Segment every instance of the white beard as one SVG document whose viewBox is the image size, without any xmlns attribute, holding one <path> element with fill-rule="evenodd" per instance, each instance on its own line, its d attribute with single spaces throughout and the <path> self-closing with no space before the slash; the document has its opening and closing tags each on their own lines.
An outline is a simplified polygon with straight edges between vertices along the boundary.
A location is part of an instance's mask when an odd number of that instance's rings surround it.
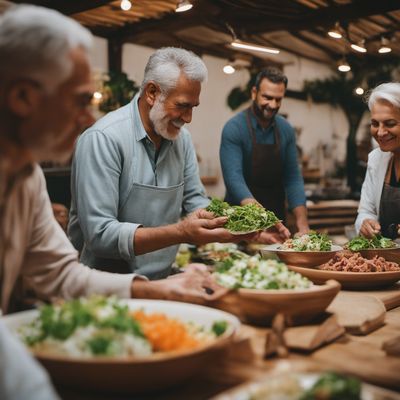
<svg viewBox="0 0 400 400">
<path fill-rule="evenodd" d="M 173 125 L 180 129 L 179 130 L 177 133 L 172 134 L 168 132 L 168 126 L 169 122 L 170 122 L 166 116 L 166 113 L 163 106 L 164 102 L 159 99 L 157 99 L 155 103 L 151 109 L 149 113 L 149 118 L 152 123 L 157 134 L 158 134 L 164 138 L 170 140 L 176 140 L 182 130 L 180 128 L 184 125 L 184 122 L 180 120 L 171 121 Z"/>
</svg>

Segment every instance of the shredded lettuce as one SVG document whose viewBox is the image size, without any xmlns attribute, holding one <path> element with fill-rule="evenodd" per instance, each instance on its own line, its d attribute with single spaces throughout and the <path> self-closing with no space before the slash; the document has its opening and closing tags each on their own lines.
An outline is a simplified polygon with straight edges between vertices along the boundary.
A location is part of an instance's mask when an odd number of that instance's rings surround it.
<svg viewBox="0 0 400 400">
<path fill-rule="evenodd" d="M 243 206 L 231 206 L 227 203 L 215 198 L 214 197 L 206 210 L 214 213 L 214 215 L 218 217 L 223 216 L 227 216 L 228 220 L 225 225 L 225 228 L 232 232 L 251 232 L 259 230 L 267 229 L 275 225 L 280 221 L 272 211 L 269 211 L 262 207 L 256 204 L 247 204 Z"/>
<path fill-rule="evenodd" d="M 354 238 L 347 243 L 345 247 L 350 250 L 355 252 L 360 250 L 371 249 L 380 249 L 391 248 L 396 247 L 396 243 L 391 240 L 391 239 L 383 237 L 383 236 L 379 234 L 369 239 L 362 236 L 358 236 Z"/>
</svg>

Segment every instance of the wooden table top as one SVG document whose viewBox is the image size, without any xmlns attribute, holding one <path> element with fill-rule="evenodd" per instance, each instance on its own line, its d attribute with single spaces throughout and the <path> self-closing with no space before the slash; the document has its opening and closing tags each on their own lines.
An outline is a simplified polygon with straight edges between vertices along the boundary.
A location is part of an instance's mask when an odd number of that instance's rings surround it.
<svg viewBox="0 0 400 400">
<path fill-rule="evenodd" d="M 219 361 L 203 371 L 200 376 L 195 377 L 178 387 L 169 389 L 162 392 L 136 396 L 132 395 L 115 395 L 84 393 L 76 389 L 57 388 L 62 398 L 68 400 L 90 400 L 94 399 L 103 400 L 133 400 L 137 399 L 172 400 L 186 400 L 207 399 L 235 386 L 258 377 L 267 372 L 283 368 L 299 370 L 311 370 L 316 368 L 333 369 L 355 375 L 367 382 L 400 391 L 400 357 L 388 356 L 381 348 L 383 343 L 387 340 L 400 335 L 400 306 L 387 312 L 384 326 L 365 336 L 357 336 L 346 334 L 332 343 L 308 354 L 291 351 L 287 358 L 281 359 L 276 357 L 264 359 L 264 347 L 267 328 L 257 328 L 247 325 L 243 325 L 235 342 L 218 357 Z"/>
</svg>

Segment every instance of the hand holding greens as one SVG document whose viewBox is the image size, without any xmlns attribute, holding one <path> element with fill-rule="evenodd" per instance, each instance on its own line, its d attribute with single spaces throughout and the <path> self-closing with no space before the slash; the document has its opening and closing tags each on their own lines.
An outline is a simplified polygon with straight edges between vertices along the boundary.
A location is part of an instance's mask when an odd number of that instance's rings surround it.
<svg viewBox="0 0 400 400">
<path fill-rule="evenodd" d="M 345 248 L 346 248 L 354 252 L 361 250 L 370 249 L 381 249 L 392 248 L 396 247 L 396 243 L 391 240 L 391 239 L 383 237 L 383 236 L 379 234 L 370 239 L 362 236 L 358 236 L 354 238 L 346 244 Z"/>
<path fill-rule="evenodd" d="M 227 216 L 228 220 L 224 227 L 233 233 L 239 233 L 254 232 L 260 230 L 267 229 L 275 225 L 280 221 L 272 211 L 269 211 L 256 204 L 247 204 L 243 206 L 231 206 L 227 203 L 215 198 L 214 197 L 206 210 L 213 213 L 216 217 Z"/>
</svg>

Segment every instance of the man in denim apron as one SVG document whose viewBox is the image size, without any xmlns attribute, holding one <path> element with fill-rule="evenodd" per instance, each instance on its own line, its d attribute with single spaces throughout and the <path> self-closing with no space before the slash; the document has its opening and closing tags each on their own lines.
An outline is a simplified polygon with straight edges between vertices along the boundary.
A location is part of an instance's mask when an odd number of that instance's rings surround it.
<svg viewBox="0 0 400 400">
<path fill-rule="evenodd" d="M 72 203 L 68 233 L 72 242 L 81 253 L 81 261 L 90 266 L 123 272 L 134 271 L 153 279 L 168 277 L 179 243 L 196 243 L 239 241 L 244 237 L 235 237 L 222 227 L 221 219 L 211 220 L 211 215 L 203 210 L 209 203 L 199 176 L 195 151 L 190 134 L 183 125 L 191 122 L 193 108 L 199 105 L 201 85 L 207 78 L 207 68 L 198 56 L 186 50 L 168 47 L 157 50 L 149 59 L 140 91 L 129 104 L 103 117 L 83 134 L 78 141 L 72 168 Z M 181 215 L 191 214 L 181 221 Z"/>
</svg>

